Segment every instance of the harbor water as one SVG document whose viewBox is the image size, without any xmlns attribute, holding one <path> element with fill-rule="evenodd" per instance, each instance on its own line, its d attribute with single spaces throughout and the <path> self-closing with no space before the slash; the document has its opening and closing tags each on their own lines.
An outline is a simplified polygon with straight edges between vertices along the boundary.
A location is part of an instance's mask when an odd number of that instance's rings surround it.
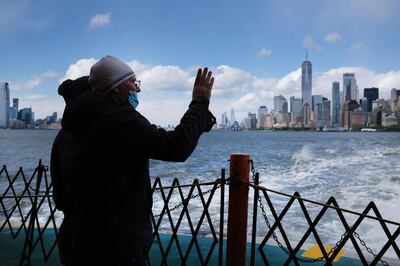
<svg viewBox="0 0 400 266">
<path fill-rule="evenodd" d="M 325 203 L 331 196 L 335 197 L 340 207 L 362 212 L 371 200 L 375 202 L 383 218 L 400 222 L 400 133 L 396 132 L 303 132 L 281 131 L 242 131 L 238 132 L 222 131 L 213 131 L 202 136 L 195 151 L 186 162 L 178 163 L 155 161 L 150 161 L 150 171 L 152 178 L 161 176 L 163 185 L 170 185 L 174 177 L 178 178 L 181 184 L 190 184 L 196 177 L 200 181 L 212 181 L 219 178 L 221 168 L 229 169 L 229 155 L 236 152 L 250 154 L 259 173 L 262 186 L 290 194 L 296 191 L 305 198 Z M 41 158 L 45 165 L 49 165 L 51 146 L 58 131 L 54 130 L 0 130 L 0 165 L 6 165 L 11 176 L 21 165 L 25 172 L 31 173 Z M 317 228 L 324 242 L 334 245 L 344 231 L 342 223 L 334 211 L 328 211 Z M 371 220 L 361 225 L 357 231 L 371 248 L 380 249 L 388 240 L 377 221 Z M 308 226 L 297 203 L 289 211 L 288 218 L 282 221 L 285 228 L 295 243 L 301 238 Z M 289 199 L 271 194 L 279 214 Z M 321 210 L 321 206 L 306 204 L 312 219 Z M 267 229 L 263 217 L 259 216 L 259 237 L 264 236 Z M 156 196 L 153 212 L 161 211 L 163 204 Z M 218 201 L 210 206 L 210 212 L 219 212 Z M 358 217 L 346 214 L 346 218 L 351 225 Z M 395 228 L 388 226 L 391 231 Z M 270 212 L 266 213 L 271 217 Z"/>
</svg>

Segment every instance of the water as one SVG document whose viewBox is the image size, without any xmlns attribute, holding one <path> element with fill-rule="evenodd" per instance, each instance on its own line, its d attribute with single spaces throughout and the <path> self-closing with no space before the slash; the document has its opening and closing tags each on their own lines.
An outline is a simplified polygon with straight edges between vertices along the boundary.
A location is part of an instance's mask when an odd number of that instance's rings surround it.
<svg viewBox="0 0 400 266">
<path fill-rule="evenodd" d="M 203 135 L 191 157 L 185 163 L 176 163 L 151 161 L 151 177 L 159 176 L 163 178 L 163 184 L 170 184 L 176 176 L 183 184 L 191 183 L 195 177 L 202 181 L 211 181 L 219 177 L 221 167 L 229 169 L 229 155 L 236 152 L 247 153 L 251 155 L 263 186 L 291 194 L 298 191 L 303 197 L 322 202 L 326 202 L 330 196 L 334 196 L 342 207 L 362 212 L 370 201 L 375 202 L 384 218 L 400 222 L 399 200 L 400 196 L 400 133 L 372 132 L 281 132 L 250 131 L 246 132 L 211 132 Z M 11 173 L 17 171 L 18 166 L 23 166 L 25 170 L 32 171 L 40 158 L 45 164 L 49 164 L 51 145 L 58 131 L 49 130 L 0 130 L 0 164 L 5 164 Z M 343 231 L 343 227 L 333 211 L 329 211 L 318 227 L 323 239 L 334 245 Z M 379 248 L 386 242 L 387 238 L 377 222 L 372 221 L 364 224 L 359 230 L 372 247 Z M 307 228 L 298 204 L 288 212 L 293 216 L 283 221 L 285 227 L 298 239 Z M 288 198 L 273 196 L 276 201 L 278 213 L 287 202 Z M 311 217 L 314 218 L 320 207 L 307 204 Z M 260 218 L 260 231 L 266 230 L 264 221 Z M 155 209 L 163 206 L 155 200 Z M 357 217 L 346 216 L 349 220 L 354 221 Z M 217 206 L 212 206 L 211 211 L 218 211 Z"/>
</svg>

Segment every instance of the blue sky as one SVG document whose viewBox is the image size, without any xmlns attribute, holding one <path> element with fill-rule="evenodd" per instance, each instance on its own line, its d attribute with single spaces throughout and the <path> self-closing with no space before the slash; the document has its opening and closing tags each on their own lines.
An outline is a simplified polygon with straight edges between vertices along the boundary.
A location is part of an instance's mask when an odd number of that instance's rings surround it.
<svg viewBox="0 0 400 266">
<path fill-rule="evenodd" d="M 49 115 L 54 111 L 61 113 L 64 107 L 62 98 L 57 95 L 57 87 L 62 80 L 88 74 L 91 65 L 103 56 L 109 54 L 116 56 L 129 63 L 142 81 L 139 110 L 153 122 L 159 124 L 177 123 L 188 103 L 196 67 L 208 66 L 214 70 L 216 79 L 211 109 L 217 116 L 234 108 L 239 118 L 243 118 L 249 111 L 255 112 L 260 104 L 272 109 L 273 95 L 300 96 L 299 68 L 305 56 L 305 47 L 309 48 L 309 57 L 313 64 L 313 94 L 322 94 L 330 98 L 331 83 L 336 80 L 341 82 L 343 72 L 354 72 L 361 92 L 364 87 L 380 87 L 381 98 L 387 98 L 392 87 L 400 88 L 400 48 L 399 21 L 400 1 L 392 0 L 272 1 L 196 1 L 182 0 L 112 1 L 36 1 L 28 0 L 6 1 L 0 0 L 0 80 L 10 82 L 11 96 L 21 98 L 21 107 L 33 106 L 37 119 Z"/>
</svg>

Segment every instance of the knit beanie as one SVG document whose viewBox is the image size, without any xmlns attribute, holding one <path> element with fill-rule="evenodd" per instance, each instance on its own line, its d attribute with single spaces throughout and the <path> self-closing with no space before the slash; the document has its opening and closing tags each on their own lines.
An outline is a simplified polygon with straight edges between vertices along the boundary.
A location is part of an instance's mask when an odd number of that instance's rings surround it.
<svg viewBox="0 0 400 266">
<path fill-rule="evenodd" d="M 93 90 L 102 92 L 106 93 L 110 91 L 132 77 L 135 78 L 135 75 L 133 71 L 128 65 L 117 58 L 109 55 L 107 55 L 93 65 L 90 71 L 89 82 Z"/>
</svg>

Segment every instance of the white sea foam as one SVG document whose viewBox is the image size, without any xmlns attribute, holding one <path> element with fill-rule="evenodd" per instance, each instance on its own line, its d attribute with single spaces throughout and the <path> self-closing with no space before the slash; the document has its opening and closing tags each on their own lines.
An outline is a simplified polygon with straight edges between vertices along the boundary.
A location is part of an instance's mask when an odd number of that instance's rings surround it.
<svg viewBox="0 0 400 266">
<path fill-rule="evenodd" d="M 314 159 L 314 156 L 312 150 L 311 145 L 304 145 L 301 149 L 295 152 L 292 156 L 292 160 L 296 161 L 295 162 L 295 164 L 300 164 L 304 162 L 308 162 Z"/>
</svg>

